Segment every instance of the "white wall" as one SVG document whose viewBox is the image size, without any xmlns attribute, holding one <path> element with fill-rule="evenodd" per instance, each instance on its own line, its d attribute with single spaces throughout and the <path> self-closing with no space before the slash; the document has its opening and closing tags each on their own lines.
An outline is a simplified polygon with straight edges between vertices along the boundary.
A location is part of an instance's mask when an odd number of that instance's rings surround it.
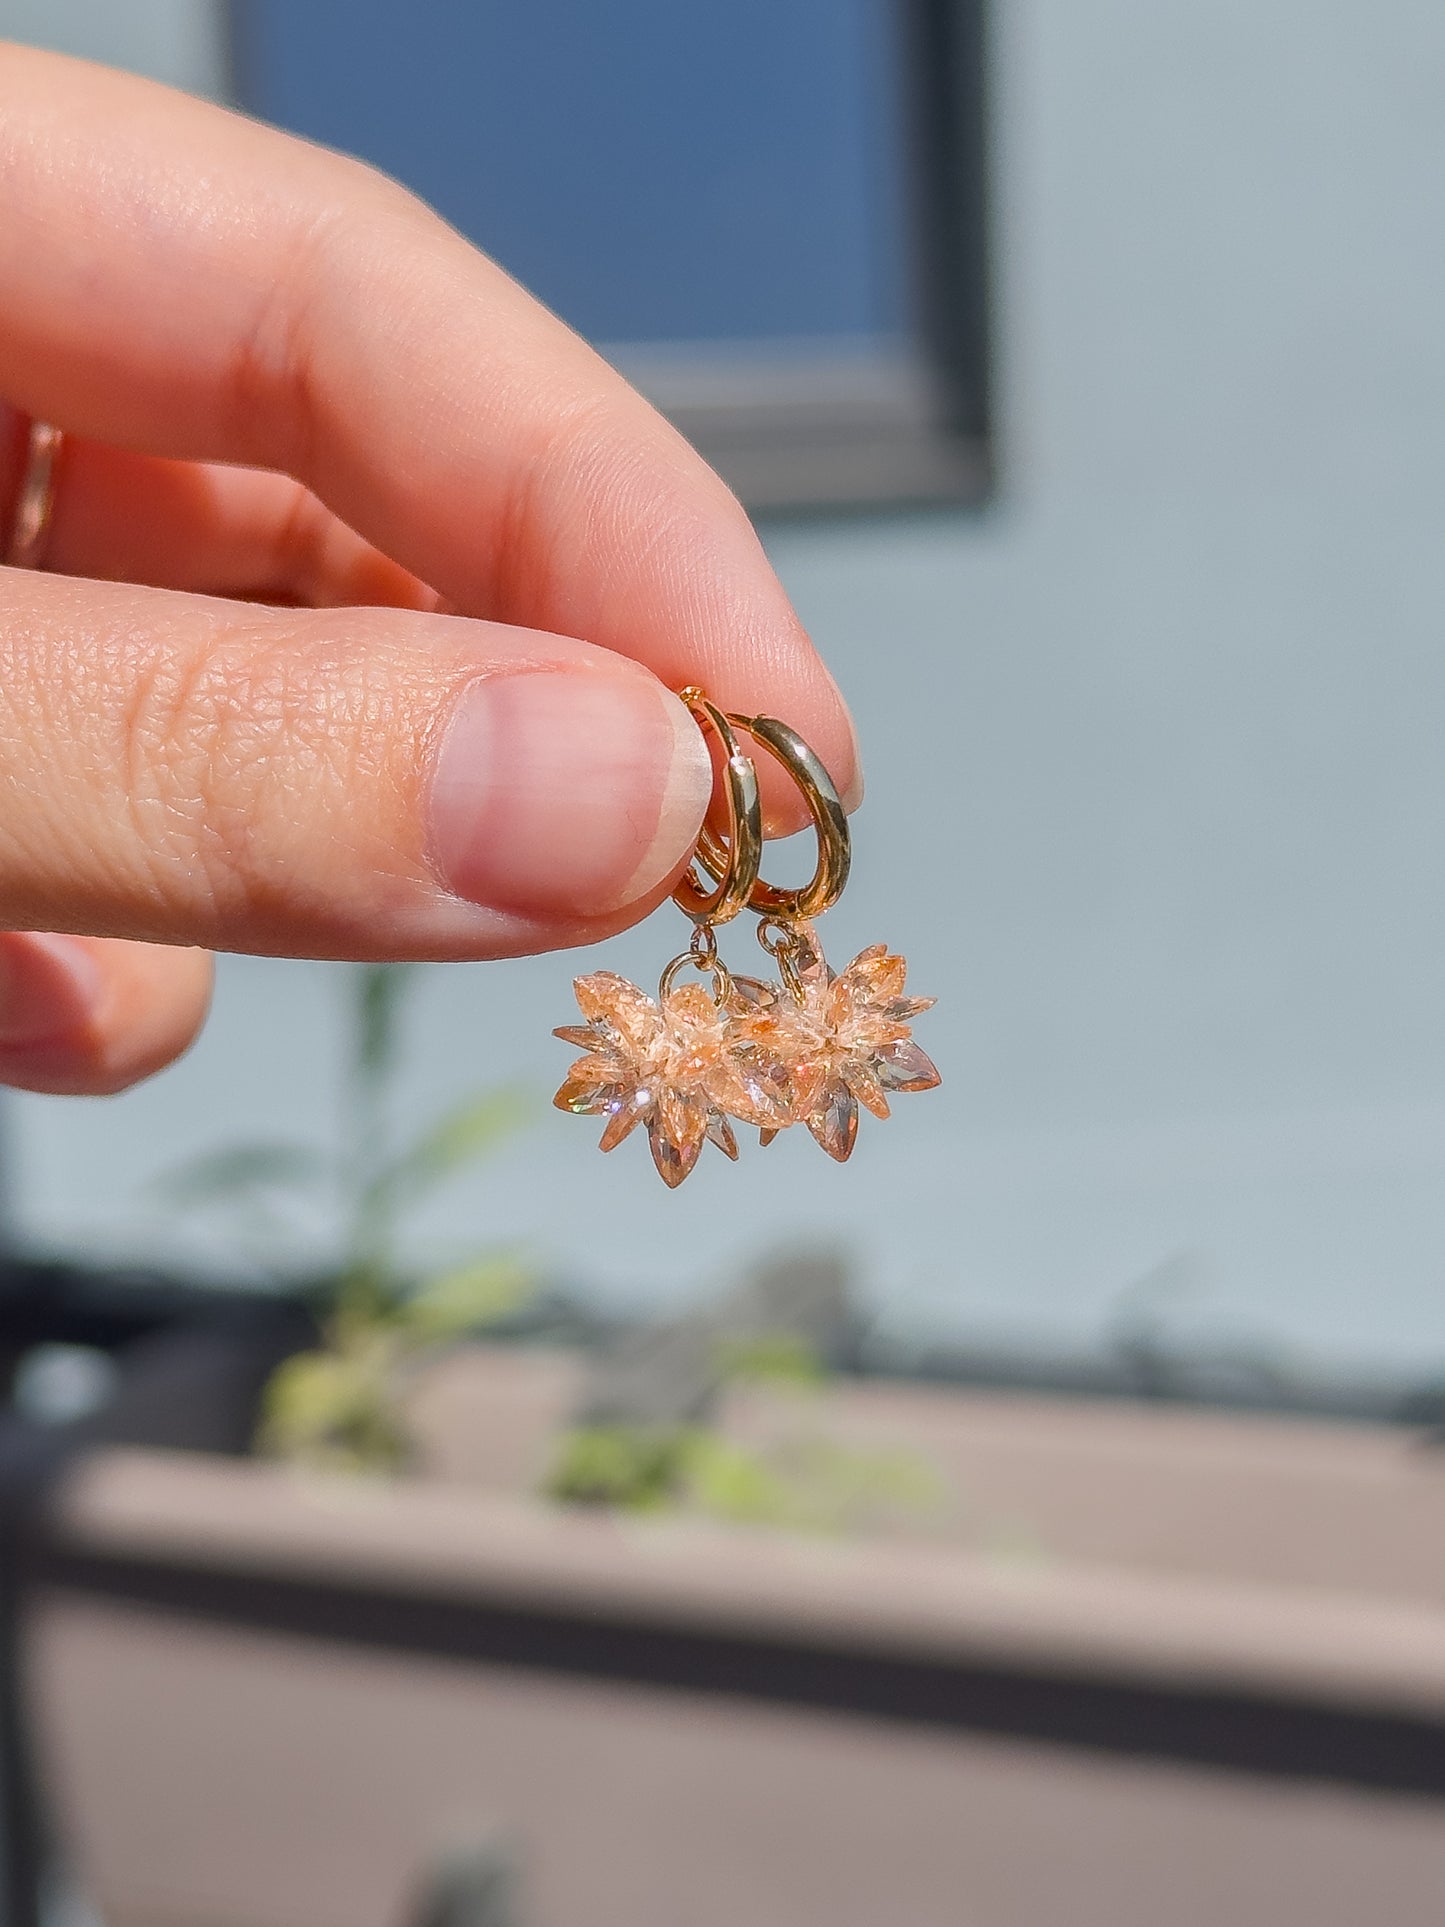
<svg viewBox="0 0 1445 1927">
<path fill-rule="evenodd" d="M 853 890 L 832 919 L 840 950 L 884 935 L 910 952 L 919 988 L 944 995 L 925 1032 L 949 1079 L 944 1093 L 905 1099 L 842 1171 L 792 1140 L 665 1195 L 634 1145 L 599 1160 L 589 1126 L 544 1108 L 567 1054 L 546 1033 L 567 1016 L 572 958 L 434 972 L 417 997 L 412 1110 L 492 1075 L 516 1077 L 537 1093 L 538 1127 L 429 1227 L 434 1242 L 510 1234 L 617 1295 L 683 1294 L 779 1235 L 841 1235 L 855 1242 L 880 1302 L 895 1321 L 1063 1340 L 1094 1335 L 1120 1290 L 1182 1253 L 1194 1279 L 1178 1317 L 1345 1361 L 1445 1362 L 1445 957 L 1442 582 L 1445 418 L 1444 10 L 1423 0 L 1187 6 L 1151 0 L 1000 0 L 999 63 L 1000 340 L 1006 407 L 1004 500 L 981 520 L 944 515 L 775 532 L 777 564 L 853 697 L 871 766 Z M 39 1236 L 94 1247 L 121 1237 L 158 1249 L 173 1235 L 136 1208 L 138 1181 L 186 1149 L 275 1125 L 324 1133 L 335 1111 L 336 972 L 239 960 L 226 967 L 212 1033 L 188 1063 L 141 1093 L 104 1105 L 25 1099 L 18 1108 L 25 1212 Z M 680 920 L 662 913 L 606 956 L 646 979 L 680 941 Z"/>
</svg>

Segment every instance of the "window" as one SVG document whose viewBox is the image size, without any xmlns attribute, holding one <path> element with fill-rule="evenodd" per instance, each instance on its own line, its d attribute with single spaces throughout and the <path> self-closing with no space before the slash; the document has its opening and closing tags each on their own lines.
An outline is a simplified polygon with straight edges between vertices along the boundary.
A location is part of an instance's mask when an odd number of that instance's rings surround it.
<svg viewBox="0 0 1445 1927">
<path fill-rule="evenodd" d="M 237 95 L 244 106 L 303 134 L 362 155 L 413 187 L 591 340 L 666 411 L 756 509 L 978 496 L 987 477 L 981 0 L 729 0 L 727 7 L 678 7 L 673 0 L 533 0 L 525 7 L 424 0 L 402 11 L 386 0 L 250 0 L 232 9 Z"/>
</svg>

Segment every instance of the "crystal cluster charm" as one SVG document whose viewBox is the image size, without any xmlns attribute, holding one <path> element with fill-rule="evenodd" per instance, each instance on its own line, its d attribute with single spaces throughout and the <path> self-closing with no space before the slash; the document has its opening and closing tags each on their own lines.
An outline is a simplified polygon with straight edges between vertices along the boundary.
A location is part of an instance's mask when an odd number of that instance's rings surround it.
<svg viewBox="0 0 1445 1927">
<path fill-rule="evenodd" d="M 607 1117 L 600 1148 L 611 1151 L 639 1124 L 646 1124 L 654 1162 L 670 1188 L 686 1179 L 709 1138 L 732 1159 L 739 1155 L 730 1119 L 759 1127 L 764 1144 L 790 1125 L 802 1123 L 832 1159 L 847 1161 L 856 1139 L 860 1103 L 879 1118 L 889 1117 L 889 1094 L 929 1089 L 940 1082 L 936 1067 L 912 1038 L 910 1022 L 935 1000 L 904 995 L 906 961 L 879 943 L 865 950 L 839 974 L 829 969 L 810 925 L 792 927 L 789 946 L 780 954 L 784 983 L 733 976 L 715 965 L 716 995 L 699 982 L 661 990 L 656 1000 L 616 973 L 598 972 L 576 979 L 575 991 L 586 1024 L 559 1028 L 556 1036 L 585 1050 L 555 1097 L 558 1108 Z"/>
<path fill-rule="evenodd" d="M 554 1035 L 585 1050 L 554 1099 L 556 1107 L 587 1115 L 607 1115 L 600 1148 L 608 1152 L 645 1122 L 655 1165 L 669 1187 L 677 1187 L 693 1169 L 705 1140 L 711 1140 L 732 1160 L 739 1155 L 729 1116 L 767 1128 L 787 1121 L 782 1101 L 746 1084 L 729 1048 L 728 1017 L 701 983 L 688 984 L 652 997 L 619 974 L 602 971 L 575 979 L 574 988 L 586 1025 L 559 1027 Z"/>
<path fill-rule="evenodd" d="M 926 1090 L 941 1082 L 935 1065 L 911 1037 L 911 1019 L 933 1007 L 935 999 L 904 996 L 907 961 L 880 942 L 864 950 L 838 975 L 830 969 L 810 927 L 800 926 L 790 988 L 746 979 L 735 979 L 735 995 L 743 1006 L 735 1021 L 733 1047 L 742 1056 L 754 1054 L 784 1066 L 790 1098 L 788 1122 L 802 1122 L 830 1157 L 846 1162 L 856 1141 L 860 1103 L 881 1120 L 890 1116 L 889 1092 Z M 765 1143 L 775 1127 L 765 1127 Z"/>
</svg>

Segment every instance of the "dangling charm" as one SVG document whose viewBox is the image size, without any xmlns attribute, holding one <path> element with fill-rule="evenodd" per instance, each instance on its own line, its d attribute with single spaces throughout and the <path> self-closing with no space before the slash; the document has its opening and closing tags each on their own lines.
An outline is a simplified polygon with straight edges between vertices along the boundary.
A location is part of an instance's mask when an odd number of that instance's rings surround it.
<svg viewBox="0 0 1445 1927">
<path fill-rule="evenodd" d="M 842 1163 L 850 1157 L 856 1138 L 860 1103 L 882 1120 L 890 1116 L 889 1093 L 928 1090 L 941 1082 L 936 1066 L 912 1039 L 911 1019 L 932 1007 L 935 999 L 904 996 L 906 960 L 880 943 L 867 948 L 837 975 L 828 966 L 811 924 L 791 925 L 765 918 L 759 927 L 759 941 L 779 962 L 782 986 L 736 977 L 733 992 L 740 1007 L 734 1020 L 734 1050 L 786 1068 L 791 1122 L 802 1122 L 829 1156 Z M 763 1127 L 764 1145 L 777 1135 L 776 1126 Z"/>
<path fill-rule="evenodd" d="M 694 687 L 680 698 L 721 743 L 728 822 L 726 838 L 704 827 L 695 861 L 673 898 L 696 925 L 691 946 L 666 967 L 655 999 L 615 972 L 595 972 L 574 982 L 585 1024 L 558 1028 L 556 1036 L 585 1050 L 554 1099 L 559 1108 L 607 1118 L 600 1147 L 608 1151 L 645 1123 L 656 1168 L 671 1188 L 687 1178 L 708 1139 L 736 1160 L 733 1119 L 759 1128 L 764 1145 L 793 1123 L 802 1123 L 831 1157 L 844 1162 L 854 1149 L 860 1103 L 882 1119 L 889 1115 L 888 1092 L 927 1090 L 940 1082 L 937 1069 L 911 1038 L 911 1021 L 935 1000 L 904 996 L 906 963 L 880 943 L 864 951 L 838 975 L 828 968 L 811 922 L 840 896 L 851 866 L 847 816 L 823 764 L 795 732 L 774 718 L 725 715 Z M 782 890 L 759 878 L 763 834 L 756 770 L 736 741 L 740 729 L 783 764 L 809 802 L 820 849 L 814 876 L 802 889 Z M 745 908 L 759 913 L 758 940 L 777 964 L 782 983 L 732 975 L 718 957 L 715 928 Z M 678 985 L 678 976 L 691 967 L 712 980 Z"/>
<path fill-rule="evenodd" d="M 786 1101 L 760 1082 L 755 1088 L 733 1064 L 731 1045 L 731 980 L 717 958 L 711 928 L 700 924 L 693 948 L 668 964 L 656 1000 L 616 972 L 598 972 L 576 979 L 574 988 L 586 1025 L 559 1027 L 554 1035 L 587 1051 L 573 1066 L 554 1103 L 579 1114 L 608 1116 L 599 1147 L 608 1152 L 645 1122 L 656 1168 L 671 1189 L 689 1175 L 707 1139 L 736 1161 L 738 1150 L 729 1115 L 764 1128 L 779 1128 L 790 1120 Z M 689 963 L 714 974 L 714 990 L 697 981 L 675 986 L 676 974 Z"/>
</svg>

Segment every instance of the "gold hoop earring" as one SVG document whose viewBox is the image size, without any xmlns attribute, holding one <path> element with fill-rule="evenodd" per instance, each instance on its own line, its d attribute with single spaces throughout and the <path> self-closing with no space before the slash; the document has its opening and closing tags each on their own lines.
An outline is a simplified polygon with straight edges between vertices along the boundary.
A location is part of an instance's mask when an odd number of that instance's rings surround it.
<svg viewBox="0 0 1445 1927">
<path fill-rule="evenodd" d="M 795 730 L 777 718 L 729 714 L 726 721 L 764 747 L 793 780 L 807 803 L 817 837 L 818 855 L 812 880 L 800 888 L 788 889 L 772 885 L 759 877 L 747 900 L 749 909 L 782 921 L 813 920 L 838 901 L 846 885 L 851 869 L 851 836 L 847 815 L 836 788 L 818 755 Z M 726 874 L 727 853 L 706 825 L 699 840 L 699 862 L 715 880 Z"/>
<path fill-rule="evenodd" d="M 56 477 L 63 441 L 62 431 L 50 424 L 32 420 L 27 430 L 25 459 L 13 521 L 3 559 L 8 567 L 34 570 L 43 567 L 53 513 Z"/>
<path fill-rule="evenodd" d="M 574 980 L 584 1024 L 560 1027 L 554 1035 L 584 1050 L 553 1100 L 562 1110 L 606 1117 L 600 1148 L 610 1150 L 645 1124 L 656 1168 L 671 1188 L 687 1178 L 707 1141 L 737 1159 L 734 1121 L 755 1125 L 765 1143 L 799 1122 L 837 1162 L 852 1155 L 861 1104 L 882 1119 L 890 1113 L 889 1093 L 929 1089 L 940 1081 L 934 1064 L 912 1040 L 911 1021 L 934 1001 L 904 995 L 906 961 L 882 944 L 871 945 L 838 974 L 828 967 L 811 921 L 836 902 L 849 878 L 851 843 L 846 814 L 826 768 L 799 734 L 776 718 L 724 713 L 694 686 L 681 693 L 695 719 L 721 744 L 728 828 L 724 836 L 704 827 L 694 861 L 716 886 L 709 892 L 691 868 L 673 898 L 695 924 L 691 946 L 665 966 L 656 999 L 619 974 L 600 970 Z M 780 762 L 805 796 L 819 841 L 814 877 L 800 889 L 782 889 L 761 879 L 762 832 L 756 768 L 737 743 L 741 731 Z M 781 983 L 733 975 L 718 955 L 716 928 L 746 907 L 758 914 L 758 941 L 778 965 Z M 698 970 L 709 982 L 678 982 L 687 970 Z"/>
<path fill-rule="evenodd" d="M 709 926 L 731 920 L 749 903 L 758 883 L 763 843 L 760 795 L 756 768 L 738 744 L 733 721 L 696 687 L 687 687 L 679 695 L 701 727 L 712 730 L 723 752 L 722 775 L 728 822 L 726 842 L 706 826 L 699 844 L 698 859 L 717 887 L 706 892 L 691 866 L 673 894 L 673 900 L 696 924 Z"/>
</svg>

